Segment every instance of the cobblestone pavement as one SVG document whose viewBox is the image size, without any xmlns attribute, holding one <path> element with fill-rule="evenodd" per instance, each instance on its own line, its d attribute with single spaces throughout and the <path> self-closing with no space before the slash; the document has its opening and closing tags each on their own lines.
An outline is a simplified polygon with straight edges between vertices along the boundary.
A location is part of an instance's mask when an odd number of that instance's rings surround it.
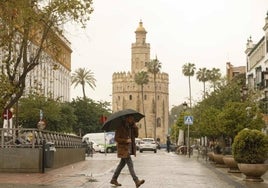
<svg viewBox="0 0 268 188">
<path fill-rule="evenodd" d="M 156 153 L 150 152 L 137 153 L 137 157 L 133 157 L 135 171 L 140 179 L 145 179 L 145 184 L 140 187 L 143 188 L 177 188 L 179 187 L 194 188 L 268 188 L 268 176 L 267 172 L 263 177 L 265 182 L 259 183 L 248 183 L 243 180 L 244 176 L 240 173 L 232 174 L 228 173 L 226 168 L 219 168 L 204 159 L 199 158 L 195 155 L 190 158 L 186 156 L 172 153 L 168 153 L 163 150 L 161 150 Z M 109 183 L 115 168 L 119 160 L 116 156 L 116 154 L 96 154 L 91 158 L 87 158 L 87 160 L 57 169 L 46 170 L 45 174 L 39 173 L 0 173 L 0 188 L 73 188 L 109 188 L 113 187 Z M 122 184 L 121 188 L 135 188 L 135 185 L 130 175 L 126 166 L 123 170 L 118 180 Z"/>
</svg>

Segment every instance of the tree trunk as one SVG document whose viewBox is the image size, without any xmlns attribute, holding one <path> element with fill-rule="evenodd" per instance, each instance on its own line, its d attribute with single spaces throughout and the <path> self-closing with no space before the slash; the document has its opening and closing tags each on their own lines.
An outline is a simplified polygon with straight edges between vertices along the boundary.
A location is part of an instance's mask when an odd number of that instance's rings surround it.
<svg viewBox="0 0 268 188">
<path fill-rule="evenodd" d="M 142 100 L 143 112 L 144 116 L 145 115 L 144 102 L 144 94 L 143 85 L 141 85 Z M 147 139 L 147 132 L 146 121 L 146 117 L 144 117 L 144 122 L 145 136 Z"/>
</svg>

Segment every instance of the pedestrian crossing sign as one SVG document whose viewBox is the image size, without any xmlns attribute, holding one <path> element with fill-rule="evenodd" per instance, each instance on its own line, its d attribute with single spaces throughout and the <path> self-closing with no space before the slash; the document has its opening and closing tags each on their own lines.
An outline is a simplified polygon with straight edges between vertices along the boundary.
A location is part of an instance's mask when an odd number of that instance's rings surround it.
<svg viewBox="0 0 268 188">
<path fill-rule="evenodd" d="M 193 124 L 193 116 L 184 116 L 184 124 L 191 125 Z"/>
</svg>

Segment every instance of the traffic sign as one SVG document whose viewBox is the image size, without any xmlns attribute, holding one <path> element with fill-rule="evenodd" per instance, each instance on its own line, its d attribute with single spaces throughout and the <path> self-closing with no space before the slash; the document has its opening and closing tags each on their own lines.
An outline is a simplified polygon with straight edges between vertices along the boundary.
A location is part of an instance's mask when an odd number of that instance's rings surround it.
<svg viewBox="0 0 268 188">
<path fill-rule="evenodd" d="M 2 114 L 2 118 L 4 119 L 8 119 L 8 120 L 12 118 L 13 115 L 11 111 L 9 110 L 4 110 L 4 112 Z"/>
<path fill-rule="evenodd" d="M 193 124 L 193 116 L 184 116 L 184 124 L 191 125 Z"/>
</svg>

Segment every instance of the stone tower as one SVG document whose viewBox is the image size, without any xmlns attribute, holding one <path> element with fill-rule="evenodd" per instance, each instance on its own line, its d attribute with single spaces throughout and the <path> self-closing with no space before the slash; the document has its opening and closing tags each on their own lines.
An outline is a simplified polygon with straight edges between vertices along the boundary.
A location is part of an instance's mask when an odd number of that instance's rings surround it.
<svg viewBox="0 0 268 188">
<path fill-rule="evenodd" d="M 127 72 L 119 72 L 113 73 L 113 78 L 112 85 L 113 83 L 112 94 L 112 110 L 115 111 L 130 108 L 134 109 L 144 114 L 145 114 L 145 118 L 141 120 L 138 124 L 139 128 L 139 137 L 141 138 L 145 137 L 145 125 L 146 123 L 147 137 L 154 138 L 154 134 L 156 135 L 156 139 L 159 139 L 161 143 L 165 143 L 168 132 L 169 101 L 169 91 L 168 86 L 169 82 L 169 78 L 167 73 L 159 72 L 156 76 L 156 103 L 157 107 L 155 111 L 154 107 L 154 103 L 155 97 L 153 75 L 154 74 L 148 73 L 149 77 L 149 83 L 143 86 L 143 92 L 144 113 L 143 110 L 141 86 L 135 82 L 135 74 L 141 71 L 147 71 L 146 62 L 150 62 L 150 44 L 146 42 L 146 36 L 147 32 L 143 26 L 143 24 L 141 20 L 138 27 L 135 32 L 136 36 L 136 42 L 132 44 L 131 53 L 131 71 Z"/>
</svg>

